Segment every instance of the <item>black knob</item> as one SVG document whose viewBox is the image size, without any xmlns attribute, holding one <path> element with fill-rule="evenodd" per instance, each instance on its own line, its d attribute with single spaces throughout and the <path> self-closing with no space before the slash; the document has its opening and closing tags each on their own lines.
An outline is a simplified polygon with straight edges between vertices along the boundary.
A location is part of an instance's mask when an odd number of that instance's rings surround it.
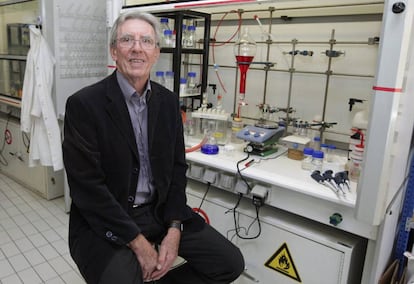
<svg viewBox="0 0 414 284">
<path fill-rule="evenodd" d="M 403 12 L 404 11 L 406 7 L 404 2 L 397 2 L 393 4 L 392 9 L 393 13 L 394 13 L 398 14 Z"/>
</svg>

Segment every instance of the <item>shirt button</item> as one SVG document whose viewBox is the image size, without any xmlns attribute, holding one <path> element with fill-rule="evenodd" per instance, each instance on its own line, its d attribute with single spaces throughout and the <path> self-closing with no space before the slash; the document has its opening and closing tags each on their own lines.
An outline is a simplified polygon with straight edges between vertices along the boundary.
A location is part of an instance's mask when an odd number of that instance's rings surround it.
<svg viewBox="0 0 414 284">
<path fill-rule="evenodd" d="M 128 202 L 133 202 L 135 198 L 133 197 L 135 196 L 128 196 Z"/>
<path fill-rule="evenodd" d="M 113 233 L 111 231 L 107 231 L 106 233 L 106 237 L 108 238 L 112 238 L 113 237 Z"/>
</svg>

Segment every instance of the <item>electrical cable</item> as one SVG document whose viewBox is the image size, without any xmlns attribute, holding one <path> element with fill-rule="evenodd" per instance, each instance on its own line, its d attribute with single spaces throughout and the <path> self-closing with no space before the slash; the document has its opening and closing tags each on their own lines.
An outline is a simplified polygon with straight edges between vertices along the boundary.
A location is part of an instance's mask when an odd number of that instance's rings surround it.
<svg viewBox="0 0 414 284">
<path fill-rule="evenodd" d="M 8 126 L 11 115 L 10 116 L 10 112 L 7 116 L 7 118 L 4 133 L 3 131 L 4 137 L 4 138 L 2 142 L 2 145 L 0 149 L 0 163 L 5 166 L 8 166 L 8 162 L 4 155 L 3 154 L 4 148 L 5 150 L 6 138 L 6 133 L 8 130 Z"/>
<path fill-rule="evenodd" d="M 261 234 L 261 223 L 259 218 L 259 214 L 260 206 L 256 205 L 255 206 L 256 216 L 253 220 L 249 225 L 247 229 L 243 227 L 240 227 L 239 223 L 238 216 L 236 216 L 236 213 L 240 214 L 240 213 L 236 211 L 240 204 L 243 194 L 239 192 L 239 197 L 237 201 L 235 206 L 230 210 L 225 213 L 233 211 L 234 230 L 237 236 L 241 239 L 250 240 L 258 238 Z M 258 232 L 255 236 L 249 237 L 244 236 L 240 235 L 240 229 L 243 228 L 246 232 L 247 236 L 249 232 L 254 223 L 256 223 L 257 221 L 258 227 Z M 242 159 L 237 162 L 237 171 L 240 177 L 247 186 L 250 192 L 251 188 L 249 184 L 245 178 L 241 175 L 241 171 L 239 165 L 243 162 L 249 159 L 250 155 L 249 152 L 246 157 Z M 227 233 L 231 232 L 229 230 Z"/>
<path fill-rule="evenodd" d="M 22 137 L 23 145 L 25 146 L 27 154 L 28 153 L 30 152 L 30 138 L 28 134 L 24 132 L 22 132 Z"/>
<path fill-rule="evenodd" d="M 211 184 L 209 181 L 207 184 L 207 188 L 203 196 L 200 204 L 198 208 L 198 210 L 200 210 L 205 199 L 207 195 L 207 194 L 209 191 Z"/>
</svg>

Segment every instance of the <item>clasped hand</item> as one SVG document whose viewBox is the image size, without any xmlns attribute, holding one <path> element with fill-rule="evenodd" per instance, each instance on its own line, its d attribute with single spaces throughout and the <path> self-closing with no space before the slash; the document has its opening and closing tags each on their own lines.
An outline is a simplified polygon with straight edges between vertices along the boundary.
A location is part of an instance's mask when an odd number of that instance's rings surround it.
<svg viewBox="0 0 414 284">
<path fill-rule="evenodd" d="M 136 255 L 142 270 L 143 280 L 146 282 L 158 280 L 164 276 L 170 269 L 178 255 L 178 250 L 181 232 L 174 228 L 170 228 L 159 246 L 157 251 L 154 245 L 147 240 L 142 234 L 138 235 L 129 245 Z"/>
</svg>

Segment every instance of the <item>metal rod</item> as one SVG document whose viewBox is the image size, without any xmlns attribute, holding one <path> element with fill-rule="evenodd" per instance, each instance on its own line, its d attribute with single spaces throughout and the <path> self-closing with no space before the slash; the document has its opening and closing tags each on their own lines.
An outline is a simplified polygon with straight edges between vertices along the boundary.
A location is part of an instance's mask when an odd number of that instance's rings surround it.
<svg viewBox="0 0 414 284">
<path fill-rule="evenodd" d="M 273 68 L 269 68 L 269 71 L 276 72 L 285 72 L 285 73 L 289 72 L 303 74 L 305 74 L 326 75 L 326 72 L 309 71 L 293 70 L 289 70 Z M 364 74 L 360 74 L 340 73 L 336 73 L 332 71 L 330 76 L 337 76 L 354 77 L 369 78 L 373 78 L 376 76 L 374 75 Z M 233 69 L 237 68 L 237 67 L 226 65 L 220 65 L 220 68 L 226 68 Z M 198 66 L 200 64 L 196 63 L 183 62 L 183 64 Z M 250 66 L 248 70 L 256 70 L 261 71 L 264 69 L 259 68 L 255 68 Z M 209 67 L 214 67 L 213 65 L 209 65 Z"/>
<path fill-rule="evenodd" d="M 363 6 L 378 5 L 384 5 L 384 1 L 373 1 L 371 2 L 363 3 L 343 4 L 322 5 L 308 6 L 295 7 L 281 8 L 277 8 L 277 11 L 302 10 L 312 9 L 331 8 L 355 7 Z M 245 10 L 245 12 L 263 12 L 269 10 L 267 9 L 255 9 L 251 10 Z M 223 14 L 226 12 L 213 12 L 212 15 L 216 15 Z"/>
<path fill-rule="evenodd" d="M 326 73 L 326 80 L 324 97 L 322 115 L 322 121 L 325 121 L 326 109 L 327 105 L 327 101 L 329 88 L 330 78 L 332 70 L 331 69 L 332 62 L 332 58 L 330 55 L 328 58 L 328 67 Z M 333 29 L 331 33 L 330 47 L 329 51 L 332 53 L 335 42 L 335 29 Z M 323 141 L 323 130 L 324 130 L 321 126 L 320 135 L 321 141 Z"/>
<path fill-rule="evenodd" d="M 288 95 L 287 108 L 288 110 L 291 106 L 292 87 L 293 85 L 293 75 L 295 59 L 294 53 L 293 53 L 292 54 L 291 59 L 291 63 L 289 71 L 290 71 L 289 76 Z M 288 130 L 289 120 L 289 113 L 287 110 L 286 115 L 286 123 L 285 134 L 286 134 Z M 296 50 L 296 43 L 297 43 L 296 39 L 294 39 L 291 41 L 292 45 L 292 52 L 293 52 Z"/>
</svg>

